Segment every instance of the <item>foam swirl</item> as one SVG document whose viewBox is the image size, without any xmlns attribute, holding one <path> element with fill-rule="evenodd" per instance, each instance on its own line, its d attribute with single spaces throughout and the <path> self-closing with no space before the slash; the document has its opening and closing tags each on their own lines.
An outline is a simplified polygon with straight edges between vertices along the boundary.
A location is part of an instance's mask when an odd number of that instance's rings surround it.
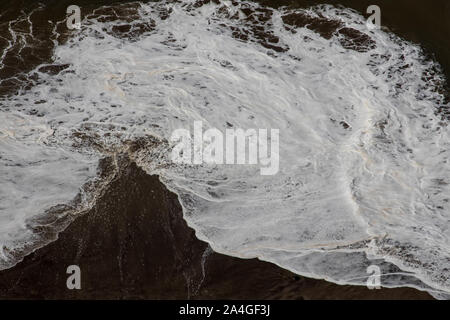
<svg viewBox="0 0 450 320">
<path fill-rule="evenodd" d="M 105 155 L 126 149 L 147 172 L 158 174 L 168 187 L 179 195 L 186 219 L 200 239 L 208 241 L 215 251 L 241 257 L 254 257 L 273 262 L 296 273 L 341 283 L 365 284 L 367 265 L 378 264 L 383 270 L 382 284 L 386 286 L 410 286 L 429 291 L 439 298 L 450 292 L 449 169 L 450 132 L 441 110 L 448 110 L 448 104 L 439 89 L 444 80 L 438 64 L 426 58 L 419 47 L 382 30 L 369 31 L 362 16 L 351 10 L 324 5 L 305 9 L 271 9 L 246 1 L 165 1 L 157 3 L 126 5 L 98 10 L 84 20 L 81 32 L 54 49 L 54 65 L 65 66 L 56 72 L 44 72 L 41 65 L 29 74 L 39 78 L 39 83 L 21 94 L 3 99 L 0 111 L 0 175 L 6 178 L 0 187 L 0 243 L 10 251 L 34 240 L 32 217 L 56 205 L 70 201 L 83 183 L 94 178 L 97 161 Z M 169 161 L 170 146 L 167 142 L 174 129 L 190 128 L 197 119 L 212 127 L 280 128 L 280 173 L 274 176 L 259 176 L 257 166 L 176 166 Z M 149 136 L 160 141 L 134 149 L 129 147 L 129 141 L 147 141 Z M 5 267 L 12 263 L 5 254 L 1 259 Z"/>
</svg>

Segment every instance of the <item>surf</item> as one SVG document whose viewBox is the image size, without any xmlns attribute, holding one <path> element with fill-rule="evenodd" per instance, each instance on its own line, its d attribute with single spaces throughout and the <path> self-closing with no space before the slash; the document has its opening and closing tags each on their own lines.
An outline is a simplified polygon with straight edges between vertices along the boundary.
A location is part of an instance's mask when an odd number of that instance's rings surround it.
<svg viewBox="0 0 450 320">
<path fill-rule="evenodd" d="M 303 9 L 271 9 L 252 2 L 208 1 L 164 2 L 117 6 L 113 16 L 109 8 L 101 8 L 83 20 L 80 31 L 54 49 L 53 64 L 69 66 L 55 75 L 42 72 L 41 65 L 29 74 L 40 79 L 34 86 L 2 101 L 0 123 L 2 157 L 0 163 L 2 206 L 0 210 L 2 225 L 0 240 L 4 249 L 1 267 L 6 268 L 18 260 L 4 251 L 20 250 L 41 238 L 34 227 L 38 222 L 37 216 L 58 205 L 71 202 L 87 181 L 97 181 L 96 168 L 98 160 L 107 155 L 126 151 L 148 174 L 158 174 L 165 185 L 178 195 L 188 224 L 196 230 L 197 237 L 208 242 L 215 251 L 244 258 L 258 257 L 299 274 L 343 284 L 365 285 L 367 267 L 374 264 L 382 268 L 382 285 L 387 287 L 408 286 L 431 292 L 438 298 L 450 292 L 448 211 L 449 133 L 446 121 L 438 111 L 449 107 L 438 87 L 446 81 L 437 62 L 427 59 L 421 48 L 384 30 L 367 30 L 365 18 L 353 10 L 324 5 Z M 180 128 L 189 129 L 196 121 L 202 121 L 206 126 L 225 131 L 229 123 L 237 128 L 279 128 L 279 172 L 273 176 L 261 176 L 253 166 L 178 165 L 170 161 L 172 132 Z M 82 200 L 72 207 L 89 206 L 95 199 L 90 192 L 82 192 Z M 130 141 L 153 141 L 138 148 L 129 148 Z M 132 12 L 133 20 L 121 18 L 120 11 Z"/>
</svg>

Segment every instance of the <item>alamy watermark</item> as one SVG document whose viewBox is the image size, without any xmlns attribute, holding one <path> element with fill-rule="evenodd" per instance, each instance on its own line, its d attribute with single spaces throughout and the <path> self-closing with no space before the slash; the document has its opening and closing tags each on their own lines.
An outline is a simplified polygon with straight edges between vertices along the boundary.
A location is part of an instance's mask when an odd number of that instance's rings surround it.
<svg viewBox="0 0 450 320">
<path fill-rule="evenodd" d="M 67 16 L 66 25 L 69 30 L 71 30 L 75 29 L 80 30 L 81 28 L 81 10 L 79 6 L 75 5 L 71 5 L 67 8 L 66 12 Z"/>
<path fill-rule="evenodd" d="M 366 25 L 369 30 L 380 29 L 381 27 L 381 10 L 379 6 L 377 5 L 370 5 L 367 9 L 366 13 L 372 15 L 366 20 Z"/>
<path fill-rule="evenodd" d="M 66 284 L 67 288 L 70 290 L 80 290 L 81 288 L 81 270 L 79 266 L 77 265 L 71 265 L 67 267 L 66 273 L 70 275 L 67 279 Z"/>
<path fill-rule="evenodd" d="M 376 289 L 380 289 L 381 287 L 381 270 L 379 266 L 375 265 L 370 265 L 367 269 L 367 273 L 370 274 L 366 282 L 367 288 L 371 290 Z"/>
<path fill-rule="evenodd" d="M 274 175 L 278 173 L 279 169 L 279 129 L 271 129 L 269 139 L 268 129 L 226 129 L 224 134 L 218 128 L 213 128 L 203 131 L 203 125 L 202 121 L 195 121 L 194 124 L 193 136 L 188 129 L 178 129 L 173 132 L 169 141 L 176 145 L 172 150 L 171 159 L 174 163 L 194 165 L 209 164 L 221 165 L 225 164 L 230 165 L 234 164 L 241 165 L 260 165 L 260 175 Z"/>
</svg>

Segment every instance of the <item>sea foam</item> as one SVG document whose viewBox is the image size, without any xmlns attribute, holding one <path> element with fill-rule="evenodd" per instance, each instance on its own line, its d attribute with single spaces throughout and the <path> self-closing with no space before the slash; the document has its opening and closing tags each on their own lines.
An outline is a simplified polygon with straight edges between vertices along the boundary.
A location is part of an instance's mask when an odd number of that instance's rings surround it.
<svg viewBox="0 0 450 320">
<path fill-rule="evenodd" d="M 381 284 L 386 287 L 409 286 L 429 291 L 436 297 L 445 298 L 450 291 L 450 165 L 449 161 L 450 141 L 447 120 L 438 112 L 448 107 L 440 88 L 444 80 L 438 63 L 427 59 L 419 46 L 405 41 L 386 30 L 368 30 L 364 18 L 353 10 L 325 5 L 302 9 L 271 9 L 246 1 L 165 1 L 154 3 L 101 8 L 83 20 L 82 30 L 54 48 L 53 64 L 70 66 L 56 75 L 42 72 L 42 65 L 29 74 L 40 80 L 29 89 L 1 100 L 0 133 L 0 172 L 1 176 L 0 239 L 4 253 L 0 260 L 4 269 L 18 261 L 10 252 L 22 252 L 40 237 L 33 227 L 42 213 L 74 199 L 83 184 L 96 178 L 97 160 L 118 152 L 130 152 L 138 164 L 150 174 L 158 174 L 165 185 L 179 196 L 186 220 L 199 238 L 208 242 L 215 251 L 243 258 L 258 257 L 299 274 L 343 284 L 365 285 L 368 265 L 378 265 L 382 271 Z M 258 167 L 249 165 L 177 165 L 171 162 L 169 139 L 173 131 L 180 128 L 191 129 L 195 120 L 214 128 L 280 128 L 280 167 L 277 176 L 260 176 Z M 128 141 L 151 139 L 160 141 L 138 150 L 127 148 Z M 120 18 L 120 12 L 125 10 L 132 19 Z"/>
</svg>

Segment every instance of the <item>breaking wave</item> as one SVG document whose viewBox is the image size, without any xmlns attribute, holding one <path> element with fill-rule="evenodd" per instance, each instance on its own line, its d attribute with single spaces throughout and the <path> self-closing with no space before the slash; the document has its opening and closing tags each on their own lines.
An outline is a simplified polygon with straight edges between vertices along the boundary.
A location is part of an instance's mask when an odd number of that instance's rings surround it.
<svg viewBox="0 0 450 320">
<path fill-rule="evenodd" d="M 258 257 L 299 274 L 343 284 L 366 285 L 368 265 L 378 265 L 382 271 L 382 285 L 388 287 L 409 286 L 428 291 L 438 298 L 447 298 L 450 291 L 450 181 L 448 107 L 443 88 L 445 80 L 438 64 L 427 57 L 419 46 L 405 41 L 386 30 L 368 30 L 363 17 L 353 10 L 325 5 L 305 9 L 267 8 L 250 1 L 167 1 L 145 4 L 138 3 L 99 8 L 83 20 L 81 29 L 62 43 L 55 42 L 52 64 L 42 64 L 31 71 L 19 92 L 0 99 L 0 218 L 1 268 L 8 268 L 38 245 L 44 245 L 45 232 L 57 225 L 54 234 L 68 223 L 57 223 L 67 216 L 74 217 L 91 205 L 107 179 L 97 176 L 98 161 L 106 156 L 127 152 L 150 174 L 158 174 L 165 185 L 179 196 L 185 218 L 200 239 L 207 241 L 215 251 L 244 258 Z M 274 176 L 260 176 L 258 166 L 244 165 L 176 165 L 170 162 L 170 135 L 177 128 L 191 129 L 196 119 L 214 128 L 280 128 L 280 172 Z"/>
</svg>

